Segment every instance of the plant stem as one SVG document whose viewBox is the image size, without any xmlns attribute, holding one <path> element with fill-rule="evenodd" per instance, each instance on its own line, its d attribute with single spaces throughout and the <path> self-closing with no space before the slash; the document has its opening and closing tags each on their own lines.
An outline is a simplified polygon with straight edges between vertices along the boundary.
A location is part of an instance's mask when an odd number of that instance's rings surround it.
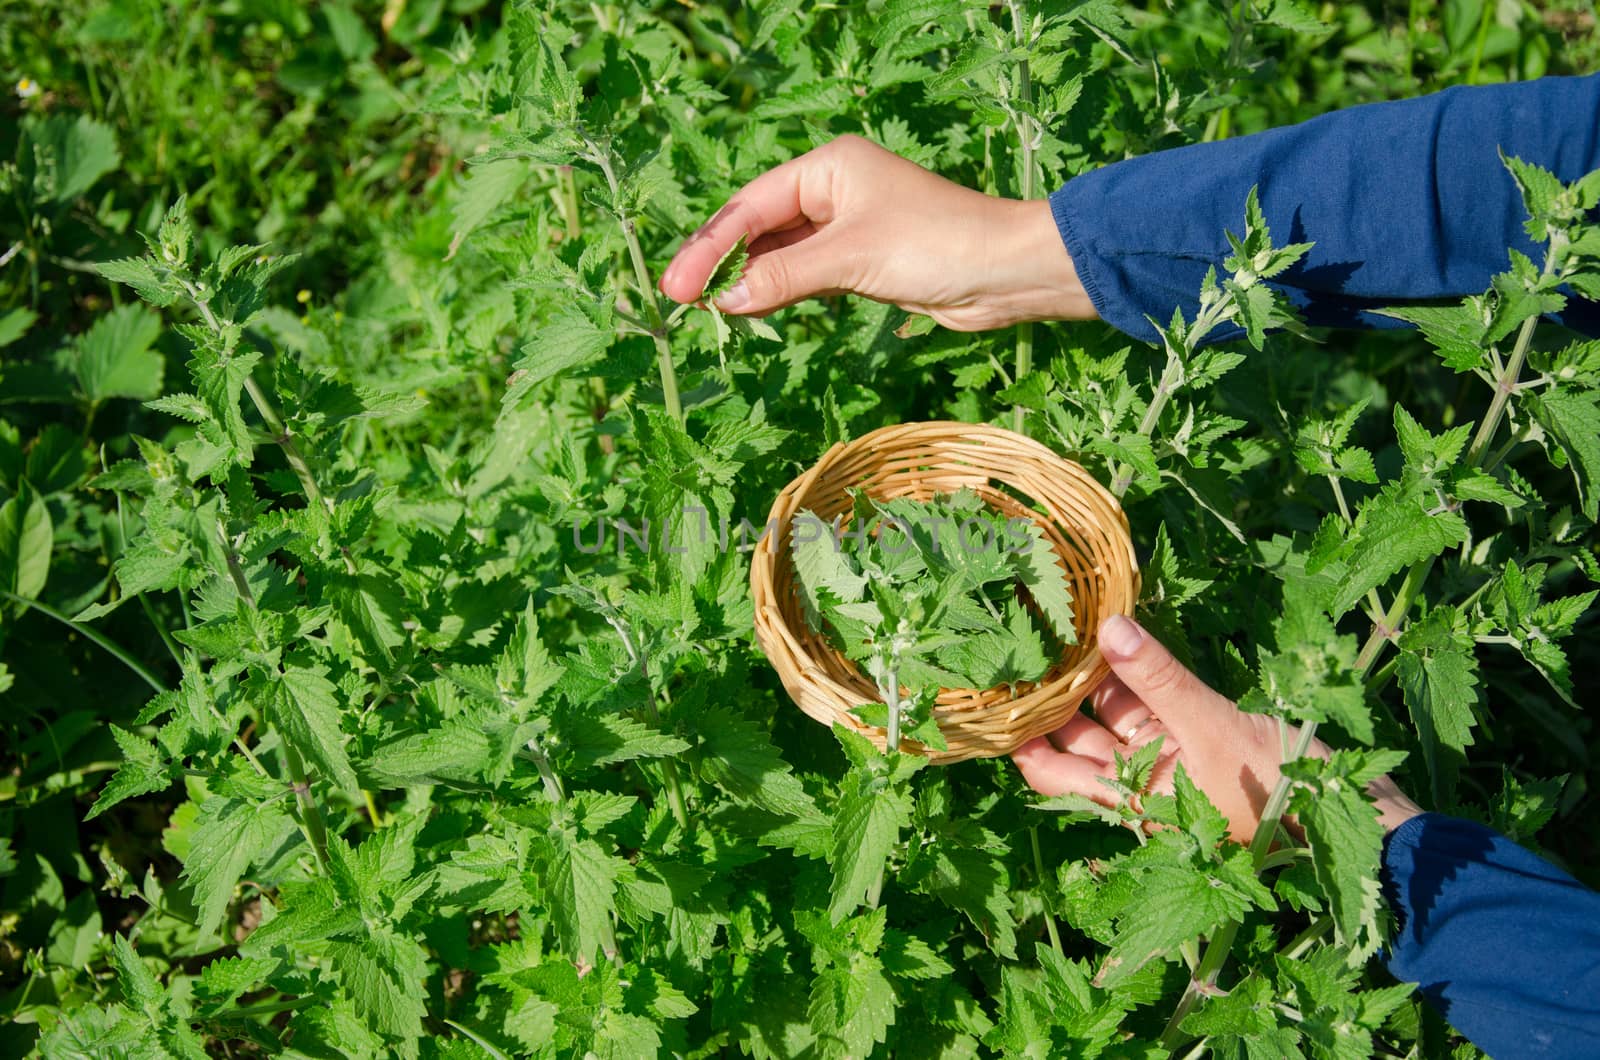
<svg viewBox="0 0 1600 1060">
<path fill-rule="evenodd" d="M 312 795 L 304 764 L 297 750 L 286 740 L 282 740 L 281 746 L 287 771 L 289 772 L 298 808 L 297 815 L 324 873 L 329 871 L 329 859 L 327 851 L 327 828 L 321 810 Z"/>
<path fill-rule="evenodd" d="M 1022 158 L 1022 171 L 1020 175 L 1020 198 L 1025 201 L 1033 198 L 1036 192 L 1035 133 L 1032 114 L 1033 98 L 1030 63 L 1024 56 L 1017 62 L 1018 99 L 1020 106 L 1016 118 Z M 1033 354 L 1033 322 L 1024 320 L 1017 325 L 1014 379 L 1019 383 L 1032 370 Z M 1022 0 L 1009 0 L 1008 4 L 1014 37 L 1018 48 L 1026 48 L 1030 43 L 1030 27 Z M 1021 405 L 1013 407 L 1013 429 L 1021 433 L 1024 426 L 1025 410 Z"/>
<path fill-rule="evenodd" d="M 887 677 L 886 704 L 888 708 L 885 754 L 898 752 L 900 745 L 900 716 L 901 708 L 897 669 L 891 669 Z"/>
<path fill-rule="evenodd" d="M 1280 952 L 1282 956 L 1291 959 L 1296 959 L 1318 938 L 1327 933 L 1333 925 L 1332 917 L 1326 914 L 1319 917 L 1298 935 Z"/>
<path fill-rule="evenodd" d="M 1178 1047 L 1182 1036 L 1180 1025 L 1198 1001 L 1201 994 L 1212 987 L 1225 962 L 1242 921 L 1232 919 L 1207 942 L 1195 973 L 1166 1026 L 1160 1040 L 1161 1046 L 1169 1051 Z M 1280 776 L 1266 803 L 1250 846 L 1251 855 L 1258 873 L 1267 861 L 1280 820 L 1286 807 L 1292 784 L 1287 777 Z M 1302 726 L 1297 740 L 1286 761 L 1298 760 L 1306 754 L 1315 735 L 1316 722 L 1307 722 Z"/>
<path fill-rule="evenodd" d="M 565 230 L 565 236 L 568 241 L 573 241 L 581 237 L 581 227 L 575 178 L 572 165 L 563 165 L 556 168 Z"/>
<path fill-rule="evenodd" d="M 659 376 L 663 391 L 663 404 L 669 416 L 681 427 L 685 422 L 674 363 L 660 306 L 633 219 L 620 208 L 620 185 L 616 176 L 609 151 L 591 143 L 591 155 L 606 179 L 613 201 L 617 206 L 616 215 L 626 244 L 657 356 Z"/>
<path fill-rule="evenodd" d="M 1030 825 L 1029 830 L 1034 866 L 1045 900 L 1045 906 L 1043 916 L 1045 926 L 1053 948 L 1059 954 L 1064 954 L 1062 942 L 1048 903 L 1049 898 L 1053 895 L 1053 887 L 1048 884 L 1044 868 L 1037 825 Z"/>
<path fill-rule="evenodd" d="M 244 378 L 243 385 L 269 433 L 282 452 L 301 485 L 309 501 L 313 503 L 326 503 L 297 444 L 270 400 L 248 373 Z M 185 281 L 184 286 L 191 300 L 201 314 L 208 327 L 220 336 L 225 330 L 206 300 L 202 298 L 197 287 Z"/>
<path fill-rule="evenodd" d="M 526 746 L 540 775 L 547 797 L 553 802 L 559 804 L 565 802 L 565 793 L 558 776 L 554 772 L 546 754 L 536 738 L 528 739 Z"/>
<path fill-rule="evenodd" d="M 901 705 L 897 665 L 890 667 L 884 689 L 887 711 L 886 736 L 884 756 L 890 757 L 898 753 L 900 742 L 900 721 Z M 887 866 L 881 866 L 867 893 L 869 906 L 875 909 L 880 907 Z"/>
<path fill-rule="evenodd" d="M 120 661 L 147 683 L 156 693 L 169 691 L 161 681 L 123 649 L 91 627 L 75 621 L 41 601 L 19 595 L 8 590 L 0 589 L 0 595 L 11 601 L 36 610 L 66 626 L 101 648 Z"/>
<path fill-rule="evenodd" d="M 1517 382 L 1540 317 L 1535 314 L 1521 323 L 1511 355 L 1495 382 L 1491 403 L 1476 431 L 1464 459 L 1466 470 L 1476 469 L 1481 465 L 1499 427 L 1511 395 L 1517 388 Z M 1384 643 L 1395 635 L 1410 606 L 1434 565 L 1436 557 L 1430 556 L 1409 567 L 1393 605 L 1380 623 L 1375 624 L 1357 659 L 1363 680 L 1371 670 Z M 1564 238 L 1553 238 L 1547 250 L 1541 274 L 1541 280 L 1553 275 L 1565 250 Z"/>
</svg>

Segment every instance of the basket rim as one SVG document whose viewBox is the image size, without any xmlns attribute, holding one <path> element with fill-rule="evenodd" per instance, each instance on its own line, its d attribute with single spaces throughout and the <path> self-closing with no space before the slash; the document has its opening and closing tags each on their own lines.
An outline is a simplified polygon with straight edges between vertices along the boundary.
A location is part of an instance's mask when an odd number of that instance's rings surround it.
<svg viewBox="0 0 1600 1060">
<path fill-rule="evenodd" d="M 750 579 L 757 640 L 797 706 L 820 722 L 845 724 L 883 746 L 884 731 L 861 723 L 848 709 L 863 702 L 882 701 L 872 681 L 814 630 L 794 628 L 777 588 L 780 576 L 792 578 L 792 553 L 787 546 L 793 519 L 802 508 L 815 508 L 817 481 L 858 456 L 872 471 L 856 476 L 866 486 L 886 476 L 907 475 L 915 482 L 919 465 L 936 464 L 930 480 L 981 472 L 986 482 L 997 482 L 1022 495 L 1030 505 L 1003 494 L 1050 533 L 1053 549 L 1069 577 L 1092 578 L 1097 586 L 1092 611 L 1080 633 L 1081 654 L 1069 664 L 1054 666 L 1043 681 L 984 689 L 941 689 L 935 712 L 951 749 L 942 753 L 907 740 L 902 749 L 944 762 L 1005 753 L 1047 730 L 1028 724 L 1029 715 L 1056 719 L 1049 728 L 1064 723 L 1109 670 L 1095 641 L 1094 628 L 1111 613 L 1131 614 L 1142 580 L 1125 513 L 1111 492 L 1081 466 L 1034 439 L 1002 427 L 956 421 L 919 421 L 885 426 L 848 441 L 836 442 L 779 493 L 769 513 L 766 530 L 752 553 Z M 1071 500 L 1084 518 L 1076 522 L 1027 487 L 1030 479 Z M 861 682 L 855 689 L 829 672 L 826 661 L 847 667 Z M 885 471 L 902 448 L 910 462 L 899 471 Z M 842 499 L 850 485 L 824 486 L 822 495 Z M 960 748 L 950 738 L 952 730 L 977 742 Z M 819 643 L 828 656 L 820 661 L 808 646 L 808 638 Z M 930 450 L 952 450 L 936 460 L 915 460 Z M 966 465 L 961 457 L 984 452 L 982 464 Z M 985 720 L 990 723 L 982 734 L 963 729 Z M 918 491 L 890 491 L 889 497 Z M 934 485 L 927 492 L 949 492 Z"/>
</svg>

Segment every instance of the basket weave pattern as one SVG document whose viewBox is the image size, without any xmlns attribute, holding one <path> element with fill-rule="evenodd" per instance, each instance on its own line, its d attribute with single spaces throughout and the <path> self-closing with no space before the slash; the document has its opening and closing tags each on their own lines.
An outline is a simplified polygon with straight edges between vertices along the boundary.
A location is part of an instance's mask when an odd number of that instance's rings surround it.
<svg viewBox="0 0 1600 1060">
<path fill-rule="evenodd" d="M 1009 687 L 940 690 L 934 710 L 949 749 L 940 753 L 907 740 L 903 748 L 942 763 L 1007 754 L 1034 737 L 1058 728 L 1075 714 L 1083 698 L 1109 672 L 1093 637 L 1100 622 L 1113 613 L 1131 614 L 1139 592 L 1139 573 L 1125 516 L 1114 497 L 1080 466 L 1019 434 L 996 427 L 955 422 L 923 422 L 886 427 L 833 448 L 778 496 L 768 520 L 770 531 L 752 553 L 751 583 L 757 638 L 789 694 L 804 712 L 823 724 L 842 723 L 884 746 L 885 731 L 864 725 L 847 712 L 863 703 L 882 701 L 875 684 L 807 623 L 795 581 L 790 536 L 795 515 L 808 509 L 826 521 L 850 512 L 849 488 L 861 488 L 876 500 L 905 497 L 921 500 L 967 488 L 1005 516 L 1030 518 L 1044 530 L 1072 589 L 1078 643 L 1038 682 Z"/>
</svg>

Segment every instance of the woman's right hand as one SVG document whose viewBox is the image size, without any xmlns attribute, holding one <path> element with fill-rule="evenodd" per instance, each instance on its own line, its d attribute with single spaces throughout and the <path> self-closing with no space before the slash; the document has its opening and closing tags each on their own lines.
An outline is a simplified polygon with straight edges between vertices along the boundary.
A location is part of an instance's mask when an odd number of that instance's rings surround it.
<svg viewBox="0 0 1600 1060">
<path fill-rule="evenodd" d="M 1098 779 L 1114 777 L 1114 752 L 1126 756 L 1159 737 L 1163 742 L 1150 788 L 1171 794 L 1176 764 L 1181 761 L 1187 774 L 1230 821 L 1230 833 L 1239 843 L 1251 841 L 1271 790 L 1279 783 L 1282 746 L 1278 720 L 1267 715 L 1246 713 L 1200 680 L 1132 619 L 1113 615 L 1100 626 L 1098 643 L 1113 672 L 1092 695 L 1093 717 L 1080 713 L 1059 730 L 1021 746 L 1012 756 L 1029 784 L 1043 795 L 1076 793 L 1111 806 L 1116 794 Z M 1386 832 L 1423 811 L 1386 776 L 1374 780 L 1368 789 Z M 1325 758 L 1330 750 L 1319 740 L 1312 739 L 1308 754 Z M 1295 741 L 1299 729 L 1289 726 L 1288 740 Z"/>
<path fill-rule="evenodd" d="M 847 135 L 780 165 L 752 181 L 682 245 L 660 281 L 662 291 L 680 303 L 699 300 L 718 261 L 743 237 L 748 237 L 751 259 L 741 282 L 716 301 L 719 309 L 734 314 L 763 315 L 809 297 L 850 292 L 929 316 L 953 331 L 979 331 L 1028 320 L 1096 318 L 1094 308 L 1083 288 L 1045 200 L 1023 201 L 995 198 L 956 184 L 864 139 Z"/>
</svg>

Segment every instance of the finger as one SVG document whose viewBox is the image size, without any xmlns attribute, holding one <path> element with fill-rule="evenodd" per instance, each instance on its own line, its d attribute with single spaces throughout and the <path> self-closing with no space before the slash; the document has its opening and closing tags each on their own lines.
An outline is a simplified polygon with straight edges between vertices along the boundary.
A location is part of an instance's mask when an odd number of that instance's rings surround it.
<svg viewBox="0 0 1600 1060">
<path fill-rule="evenodd" d="M 720 310 L 741 315 L 763 315 L 810 297 L 839 293 L 842 254 L 834 248 L 837 240 L 830 237 L 832 232 L 824 232 L 789 247 L 751 258 L 742 277 L 736 285 L 715 301 Z"/>
<path fill-rule="evenodd" d="M 1209 687 L 1184 666 L 1163 646 L 1131 619 L 1114 614 L 1100 626 L 1098 642 L 1103 655 L 1123 684 L 1166 724 L 1178 741 L 1187 746 L 1200 746 L 1207 738 L 1232 725 L 1239 713 L 1232 703 Z"/>
<path fill-rule="evenodd" d="M 805 220 L 827 221 L 826 197 L 813 197 L 812 210 L 824 216 L 811 216 L 802 208 L 803 186 L 809 181 L 815 183 L 815 173 L 824 163 L 811 152 L 776 167 L 753 180 L 731 198 L 716 215 L 683 244 L 661 278 L 661 290 L 677 302 L 697 301 L 717 264 L 742 236 L 754 239 L 767 232 L 782 229 Z"/>
<path fill-rule="evenodd" d="M 791 226 L 764 234 L 750 243 L 749 252 L 752 257 L 757 256 L 790 246 L 817 233 L 819 229 L 812 221 L 805 220 Z"/>
<path fill-rule="evenodd" d="M 1104 728 L 1114 734 L 1118 740 L 1126 740 L 1129 732 L 1136 726 L 1146 722 L 1153 714 L 1139 697 L 1118 680 L 1115 686 L 1098 697 L 1094 710 L 1096 717 Z"/>
<path fill-rule="evenodd" d="M 1047 796 L 1076 793 L 1107 805 L 1114 805 L 1115 797 L 1109 788 L 1099 782 L 1097 778 L 1110 776 L 1109 767 L 1085 757 L 1057 752 L 1044 737 L 1038 737 L 1021 746 L 1012 756 L 1027 783 L 1036 791 Z"/>
<path fill-rule="evenodd" d="M 1062 752 L 1089 757 L 1103 763 L 1110 761 L 1118 745 L 1116 738 L 1093 719 L 1080 713 L 1050 735 L 1051 744 Z"/>
</svg>

